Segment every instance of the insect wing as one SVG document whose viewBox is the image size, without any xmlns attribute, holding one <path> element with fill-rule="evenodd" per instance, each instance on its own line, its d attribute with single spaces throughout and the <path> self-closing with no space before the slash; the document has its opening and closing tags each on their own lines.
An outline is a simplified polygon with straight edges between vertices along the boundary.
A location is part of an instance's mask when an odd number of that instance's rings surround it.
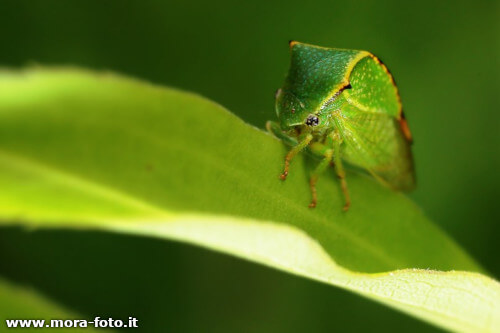
<svg viewBox="0 0 500 333">
<path fill-rule="evenodd" d="M 401 111 L 401 105 L 396 87 L 390 74 L 385 67 L 378 59 L 371 55 L 360 60 L 353 69 L 349 79 L 352 88 L 343 92 L 342 97 L 345 101 L 342 107 L 342 116 L 335 118 L 344 142 L 342 154 L 344 159 L 349 163 L 366 169 L 377 178 L 395 189 L 408 191 L 414 188 L 415 182 L 413 160 L 410 147 L 411 141 L 411 136 Z"/>
</svg>

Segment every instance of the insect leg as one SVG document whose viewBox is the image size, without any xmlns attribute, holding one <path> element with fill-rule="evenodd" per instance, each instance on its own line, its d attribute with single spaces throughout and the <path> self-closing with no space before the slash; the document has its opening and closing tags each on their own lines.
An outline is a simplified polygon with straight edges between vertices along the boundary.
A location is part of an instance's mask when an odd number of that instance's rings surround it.
<svg viewBox="0 0 500 333">
<path fill-rule="evenodd" d="M 345 172 L 342 163 L 340 149 L 341 140 L 338 134 L 335 134 L 334 141 L 334 153 L 333 158 L 335 170 L 341 184 L 341 188 L 344 195 L 345 200 L 345 204 L 343 208 L 344 212 L 348 210 L 351 202 L 345 178 Z"/>
<path fill-rule="evenodd" d="M 309 133 L 303 139 L 288 152 L 285 158 L 285 163 L 284 170 L 280 177 L 283 180 L 285 180 L 288 174 L 288 173 L 290 162 L 295 155 L 296 155 L 306 147 L 307 147 L 312 140 L 313 139 L 313 135 Z"/>
<path fill-rule="evenodd" d="M 294 137 L 292 137 L 283 132 L 280 127 L 276 122 L 268 121 L 266 124 L 266 129 L 289 146 L 292 146 L 292 148 L 287 154 L 285 158 L 285 165 L 284 170 L 280 177 L 283 180 L 285 180 L 288 174 L 289 166 L 291 159 L 298 153 L 306 147 L 311 142 L 313 138 L 312 134 L 307 134 L 300 142 Z"/>
<path fill-rule="evenodd" d="M 324 158 L 322 160 L 317 166 L 312 173 L 310 179 L 310 186 L 312 197 L 311 203 L 309 204 L 309 208 L 313 208 L 316 207 L 317 202 L 317 198 L 316 185 L 320 172 L 321 173 L 327 168 L 332 160 L 333 156 L 333 152 L 334 153 L 332 149 L 327 149 L 323 154 Z"/>
</svg>

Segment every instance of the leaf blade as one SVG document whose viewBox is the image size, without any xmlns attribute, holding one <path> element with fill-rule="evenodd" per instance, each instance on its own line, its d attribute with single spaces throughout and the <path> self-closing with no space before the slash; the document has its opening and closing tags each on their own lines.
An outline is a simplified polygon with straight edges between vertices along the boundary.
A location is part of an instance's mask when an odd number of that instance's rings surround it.
<svg viewBox="0 0 500 333">
<path fill-rule="evenodd" d="M 246 258 L 355 291 L 443 326 L 455 329 L 478 328 L 486 330 L 488 326 L 478 313 L 469 316 L 462 328 L 456 326 L 457 318 L 451 320 L 434 308 L 427 306 L 426 310 L 414 310 L 414 305 L 362 290 L 363 280 L 375 282 L 378 275 L 353 273 L 359 271 L 371 273 L 413 267 L 440 269 L 482 270 L 465 252 L 426 219 L 416 206 L 404 196 L 384 188 L 364 175 L 349 173 L 348 180 L 353 193 L 354 206 L 348 214 L 341 214 L 341 194 L 333 177 L 323 176 L 319 191 L 322 200 L 318 209 L 312 211 L 307 208 L 308 196 L 305 161 L 300 158 L 294 162 L 290 179 L 284 184 L 277 180 L 284 150 L 280 142 L 245 124 L 219 106 L 194 95 L 109 75 L 100 76 L 76 70 L 35 70 L 22 75 L 0 74 L 0 225 L 15 222 L 44 227 L 95 228 L 182 240 L 236 255 L 242 250 L 247 229 L 239 235 L 228 235 L 242 225 L 259 226 L 252 244 L 246 244 Z M 263 260 L 255 254 L 262 244 L 272 245 L 277 236 L 290 234 L 318 253 L 317 258 L 324 258 L 321 274 L 282 264 L 296 261 L 297 257 L 284 250 L 289 241 L 282 245 L 280 257 Z M 217 221 L 224 221 L 214 239 L 202 239 L 204 228 L 217 226 Z M 482 313 L 497 314 L 499 306 L 494 300 L 480 307 Z M 489 289 L 497 293 L 498 284 L 487 279 Z M 239 244 L 221 246 L 228 239 L 240 239 Z M 267 241 L 263 235 L 269 226 L 272 231 Z M 401 276 L 408 271 L 395 271 L 393 275 Z M 484 281 L 484 277 L 474 276 L 473 281 Z M 300 264 L 305 265 L 312 260 L 312 256 Z"/>
<path fill-rule="evenodd" d="M 0 319 L 2 320 L 1 327 L 7 328 L 6 320 L 28 320 L 33 319 L 37 320 L 44 319 L 46 325 L 50 325 L 50 319 L 59 320 L 76 319 L 80 320 L 89 319 L 68 310 L 30 289 L 16 285 L 0 278 Z M 66 328 L 63 325 L 56 328 L 58 332 L 95 332 L 100 331 L 91 327 L 81 328 L 77 326 Z M 54 331 L 51 327 L 37 327 L 34 331 L 47 332 Z M 113 332 L 107 329 L 106 332 Z"/>
</svg>

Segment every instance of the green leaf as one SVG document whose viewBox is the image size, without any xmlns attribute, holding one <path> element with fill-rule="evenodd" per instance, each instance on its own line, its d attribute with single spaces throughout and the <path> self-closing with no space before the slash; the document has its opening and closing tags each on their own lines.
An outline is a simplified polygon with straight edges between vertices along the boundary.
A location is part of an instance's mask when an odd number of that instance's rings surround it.
<svg viewBox="0 0 500 333">
<path fill-rule="evenodd" d="M 38 320 L 42 319 L 46 320 L 46 325 L 49 325 L 51 319 L 58 320 L 66 320 L 70 319 L 81 320 L 83 319 L 88 320 L 90 319 L 76 314 L 65 309 L 32 290 L 17 286 L 0 279 L 0 327 L 3 331 L 7 331 L 7 325 L 6 320 L 27 320 L 31 319 Z M 100 330 L 96 330 L 90 325 L 86 328 L 73 327 L 67 328 L 63 326 L 55 329 L 58 332 L 96 332 Z M 23 331 L 49 332 L 54 330 L 50 328 L 33 328 L 32 329 L 24 328 Z M 112 332 L 109 330 L 103 330 L 106 332 Z"/>
<path fill-rule="evenodd" d="M 300 156 L 293 161 L 287 182 L 278 179 L 286 149 L 281 142 L 257 129 L 247 125 L 218 105 L 193 94 L 167 89 L 109 74 L 98 75 L 74 69 L 37 69 L 24 72 L 4 72 L 0 74 L 0 223 L 4 225 L 21 224 L 36 227 L 85 229 L 90 228 L 179 240 L 223 252 L 350 290 L 443 327 L 460 331 L 494 331 L 500 329 L 500 284 L 484 275 L 464 271 L 481 271 L 480 267 L 457 245 L 425 217 L 418 207 L 402 194 L 391 191 L 364 174 L 351 171 L 346 175 L 352 196 L 352 207 L 346 214 L 342 210 L 342 196 L 333 172 L 323 175 L 318 184 L 318 207 L 312 210 L 307 207 L 310 198 L 307 177 L 310 161 Z"/>
</svg>

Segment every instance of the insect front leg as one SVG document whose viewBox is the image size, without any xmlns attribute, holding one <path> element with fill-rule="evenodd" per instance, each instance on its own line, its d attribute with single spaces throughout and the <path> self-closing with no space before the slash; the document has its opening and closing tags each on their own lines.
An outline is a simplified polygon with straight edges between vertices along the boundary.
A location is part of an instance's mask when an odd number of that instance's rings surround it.
<svg viewBox="0 0 500 333">
<path fill-rule="evenodd" d="M 293 147 L 287 154 L 285 157 L 285 163 L 284 170 L 280 177 L 283 180 L 285 180 L 288 174 L 290 162 L 293 158 L 295 156 L 301 151 L 309 145 L 313 138 L 312 134 L 308 133 L 300 140 L 298 144 Z"/>
<path fill-rule="evenodd" d="M 345 173 L 342 162 L 341 157 L 340 147 L 342 142 L 340 136 L 337 132 L 333 132 L 332 137 L 334 148 L 333 160 L 336 173 L 340 181 L 342 191 L 344 195 L 345 200 L 345 204 L 343 208 L 344 212 L 348 210 L 351 202 L 346 180 L 345 179 Z"/>
<path fill-rule="evenodd" d="M 285 158 L 285 165 L 284 170 L 280 177 L 283 180 L 285 180 L 288 174 L 289 167 L 291 159 L 310 144 L 313 138 L 312 134 L 307 134 L 303 136 L 298 140 L 294 137 L 292 137 L 283 132 L 280 127 L 276 122 L 268 121 L 266 124 L 266 129 L 289 146 L 292 146 L 292 148 L 287 154 Z"/>
</svg>

